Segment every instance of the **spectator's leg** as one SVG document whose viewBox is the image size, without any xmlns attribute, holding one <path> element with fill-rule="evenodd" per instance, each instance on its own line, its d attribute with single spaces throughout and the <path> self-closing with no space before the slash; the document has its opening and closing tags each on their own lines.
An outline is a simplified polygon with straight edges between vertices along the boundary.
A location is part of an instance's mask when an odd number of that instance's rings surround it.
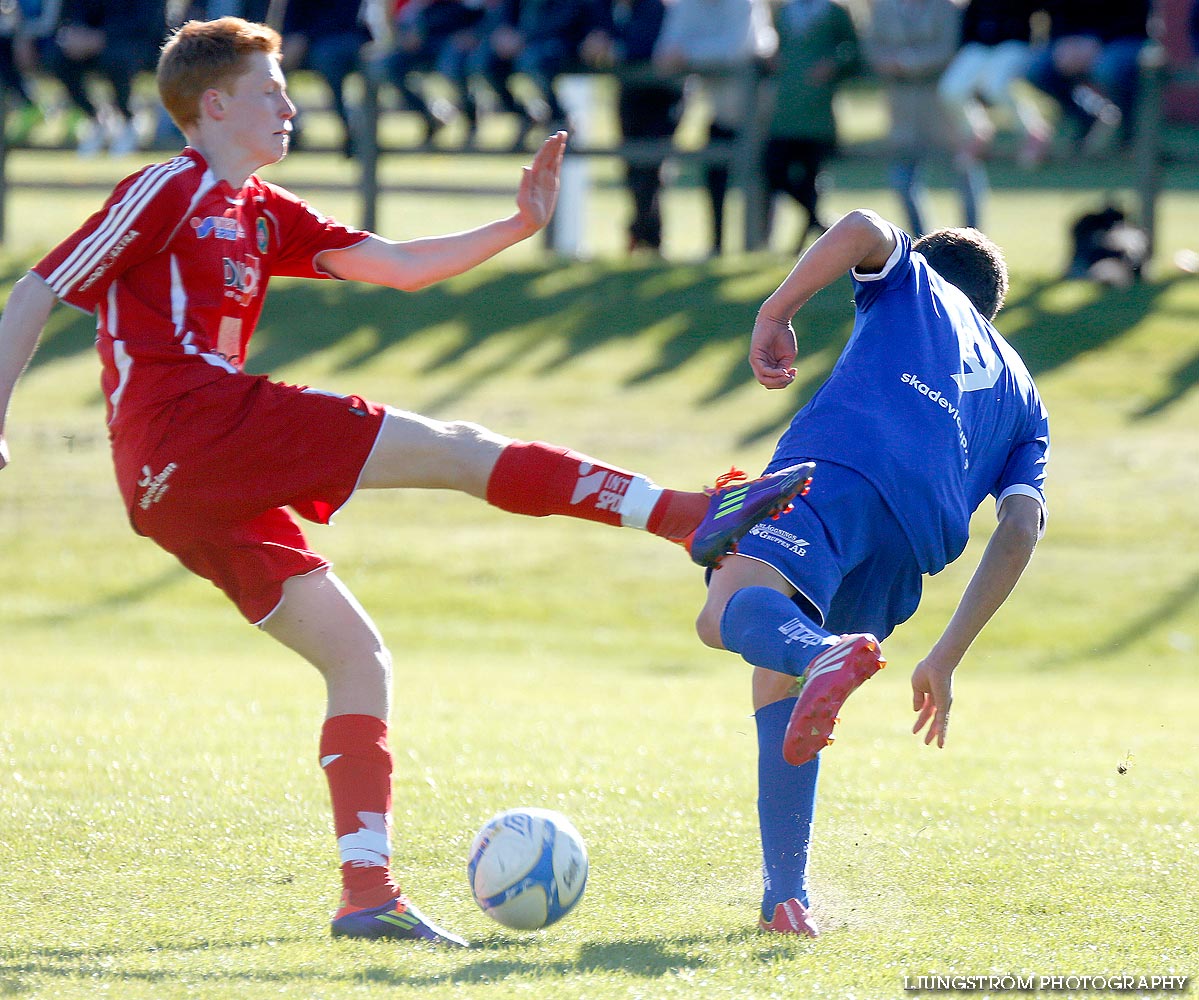
<svg viewBox="0 0 1199 1000">
<path fill-rule="evenodd" d="M 423 126 L 421 145 L 428 145 L 446 123 L 435 115 L 424 95 L 409 83 L 409 74 L 424 66 L 424 53 L 420 51 L 396 51 L 387 62 L 387 76 L 399 94 L 405 108 L 419 116 Z"/>
<path fill-rule="evenodd" d="M 1076 81 L 1063 75 L 1055 64 L 1054 55 L 1057 45 L 1050 45 L 1035 54 L 1027 70 L 1027 78 L 1033 85 L 1053 99 L 1059 106 L 1064 120 L 1070 121 L 1080 135 L 1085 134 L 1093 120 L 1074 100 L 1072 94 Z"/>
<path fill-rule="evenodd" d="M 43 61 L 48 72 L 60 81 L 72 103 L 83 116 L 84 120 L 76 124 L 74 137 L 80 156 L 93 156 L 104 151 L 106 140 L 99 118 L 99 110 L 92 100 L 86 85 L 86 75 L 93 65 L 95 60 L 76 60 L 68 58 L 56 43 L 52 42 L 44 48 Z"/>
<path fill-rule="evenodd" d="M 924 187 L 920 176 L 919 163 L 913 154 L 901 154 L 891 165 L 889 173 L 892 186 L 899 197 L 909 221 L 909 232 L 914 237 L 919 237 L 926 232 L 922 207 L 924 196 Z"/>
<path fill-rule="evenodd" d="M 343 150 L 346 156 L 353 155 L 354 137 L 350 111 L 345 101 L 345 80 L 360 67 L 360 51 L 363 41 L 356 33 L 325 38 L 315 38 L 311 40 L 308 55 L 308 63 L 311 69 L 324 79 L 330 91 L 331 104 L 343 127 Z"/>
<path fill-rule="evenodd" d="M 1143 39 L 1130 38 L 1113 41 L 1104 47 L 1094 67 L 1093 78 L 1096 85 L 1116 106 L 1121 113 L 1120 138 L 1122 144 L 1127 145 L 1131 141 L 1135 124 L 1135 112 L 1139 79 L 1139 54 L 1145 43 Z"/>
<path fill-rule="evenodd" d="M 477 133 L 478 119 L 477 103 L 469 80 L 469 61 L 470 51 L 462 46 L 452 37 L 441 42 L 433 58 L 434 69 L 455 87 L 457 95 L 457 107 L 466 124 L 465 144 L 473 145 Z"/>
<path fill-rule="evenodd" d="M 818 204 L 820 170 L 831 148 L 828 144 L 817 140 L 776 137 L 767 142 L 764 168 L 768 191 L 768 202 L 775 193 L 782 192 L 794 199 L 805 215 L 800 230 L 800 237 L 796 253 L 800 253 L 808 240 L 822 234 L 827 228 L 820 219 Z"/>
<path fill-rule="evenodd" d="M 1036 102 L 1019 90 L 1026 75 L 1033 55 L 1027 44 L 1017 41 L 1007 41 L 995 47 L 981 83 L 981 95 L 993 107 L 1007 112 L 1022 133 L 1023 142 L 1018 154 L 1018 162 L 1024 167 L 1033 167 L 1043 163 L 1049 151 L 1051 140 L 1051 129 Z"/>
<path fill-rule="evenodd" d="M 976 157 L 982 155 L 990 145 L 994 134 L 994 128 L 986 109 L 978 98 L 992 49 L 973 42 L 960 50 L 939 80 L 937 89 L 938 97 L 953 127 L 954 138 L 961 149 Z"/>
<path fill-rule="evenodd" d="M 98 57 L 99 66 L 112 87 L 116 112 L 120 120 L 113 120 L 107 123 L 110 153 L 114 155 L 126 155 L 136 152 L 141 144 L 134 120 L 133 85 L 137 72 L 150 68 L 144 47 L 138 39 L 111 40 Z"/>
<path fill-rule="evenodd" d="M 800 140 L 797 161 L 802 172 L 797 179 L 797 200 L 808 211 L 809 221 L 805 238 L 815 238 L 823 234 L 828 227 L 821 217 L 818 204 L 824 164 L 833 151 L 831 144 L 818 140 Z"/>
<path fill-rule="evenodd" d="M 727 159 L 719 162 L 708 163 L 704 171 L 704 179 L 710 206 L 712 223 L 711 242 L 711 254 L 720 255 L 723 245 L 724 223 L 724 210 L 730 175 L 730 171 Z M 713 121 L 709 130 L 709 145 L 715 142 L 730 148 L 736 136 L 736 130 Z"/>
<path fill-rule="evenodd" d="M 86 87 L 85 76 L 90 64 L 84 61 L 72 60 L 64 54 L 57 44 L 51 43 L 45 50 L 46 69 L 62 84 L 70 99 L 86 117 L 94 121 L 98 116 L 98 110 L 92 101 Z"/>
<path fill-rule="evenodd" d="M 474 64 L 474 75 L 483 81 L 496 97 L 499 112 L 515 115 L 518 119 L 518 125 L 512 148 L 516 150 L 523 149 L 526 132 L 534 123 L 525 108 L 517 101 L 510 88 L 509 83 L 515 71 L 514 65 L 511 61 L 500 58 L 488 48 L 483 48 Z"/>
<path fill-rule="evenodd" d="M 525 74 L 534 85 L 546 106 L 547 120 L 551 128 L 566 126 L 566 114 L 557 98 L 554 87 L 554 80 L 566 65 L 566 55 L 563 44 L 555 39 L 527 44 L 515 61 L 517 70 Z M 540 115 L 531 113 L 530 117 L 540 120 Z"/>
<path fill-rule="evenodd" d="M 624 84 L 619 91 L 618 112 L 622 136 L 626 139 L 668 140 L 674 133 L 681 96 L 680 88 L 655 84 L 645 85 Z M 630 249 L 643 247 L 660 252 L 662 236 L 661 197 L 664 156 L 648 160 L 626 162 L 626 184 L 633 202 L 633 217 L 629 227 Z"/>
<path fill-rule="evenodd" d="M 985 167 L 980 161 L 957 159 L 955 164 L 962 201 L 965 226 L 982 229 L 981 220 L 982 211 L 989 189 L 988 175 Z"/>
</svg>

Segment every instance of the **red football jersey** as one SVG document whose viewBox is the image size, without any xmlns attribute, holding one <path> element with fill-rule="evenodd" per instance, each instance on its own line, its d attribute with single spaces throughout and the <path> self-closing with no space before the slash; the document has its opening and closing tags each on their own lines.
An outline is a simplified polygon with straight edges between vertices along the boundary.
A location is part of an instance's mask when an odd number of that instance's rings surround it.
<svg viewBox="0 0 1199 1000">
<path fill-rule="evenodd" d="M 189 147 L 169 161 L 147 166 L 120 182 L 101 209 L 33 268 L 62 300 L 97 316 L 97 345 L 103 365 L 102 385 L 108 404 L 110 426 L 114 432 L 139 409 L 157 404 L 241 369 L 271 275 L 325 278 L 314 261 L 321 251 L 350 247 L 370 236 L 321 215 L 292 193 L 252 175 L 239 191 L 214 176 L 201 154 Z"/>
</svg>

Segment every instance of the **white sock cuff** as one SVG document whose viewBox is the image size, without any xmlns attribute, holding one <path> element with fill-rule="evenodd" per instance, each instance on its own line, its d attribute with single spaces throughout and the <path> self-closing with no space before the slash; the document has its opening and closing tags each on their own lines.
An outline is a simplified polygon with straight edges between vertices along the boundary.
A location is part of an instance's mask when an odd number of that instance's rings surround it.
<svg viewBox="0 0 1199 1000">
<path fill-rule="evenodd" d="M 634 475 L 621 501 L 619 511 L 622 526 L 645 530 L 652 512 L 664 490 L 641 475 Z"/>
</svg>

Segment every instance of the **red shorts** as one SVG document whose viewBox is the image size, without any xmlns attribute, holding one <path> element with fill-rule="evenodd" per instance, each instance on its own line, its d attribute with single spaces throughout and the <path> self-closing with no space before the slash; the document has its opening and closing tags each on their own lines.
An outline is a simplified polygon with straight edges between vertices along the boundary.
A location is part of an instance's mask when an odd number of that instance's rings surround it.
<svg viewBox="0 0 1199 1000">
<path fill-rule="evenodd" d="M 288 507 L 309 520 L 325 524 L 352 494 L 379 433 L 385 412 L 382 406 L 354 396 L 337 396 L 241 374 L 229 375 L 177 399 L 132 433 L 114 432 L 113 445 L 117 476 L 134 528 L 177 557 L 189 569 L 220 587 L 252 623 L 260 623 L 280 604 L 283 581 L 329 565 L 327 560 L 308 547 L 303 531 Z"/>
</svg>

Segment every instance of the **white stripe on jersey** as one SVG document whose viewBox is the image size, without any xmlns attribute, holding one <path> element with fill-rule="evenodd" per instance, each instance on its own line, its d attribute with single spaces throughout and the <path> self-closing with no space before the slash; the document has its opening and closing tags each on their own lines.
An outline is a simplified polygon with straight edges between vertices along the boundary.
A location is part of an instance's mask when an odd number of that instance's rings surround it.
<svg viewBox="0 0 1199 1000">
<path fill-rule="evenodd" d="M 174 175 L 197 165 L 190 158 L 181 156 L 148 168 L 131 186 L 120 201 L 111 206 L 105 218 L 91 235 L 80 243 L 62 264 L 48 277 L 47 282 L 59 297 L 65 297 L 75 282 L 92 271 L 126 233 L 131 222 Z"/>
<path fill-rule="evenodd" d="M 170 292 L 171 313 L 176 337 L 184 343 L 185 353 L 196 353 L 195 349 L 187 350 L 188 340 L 183 336 L 186 315 L 187 297 L 187 291 L 182 282 L 177 255 L 172 253 L 169 258 Z"/>
<path fill-rule="evenodd" d="M 113 284 L 108 289 L 105 313 L 98 326 L 108 331 L 111 342 L 113 364 L 118 376 L 118 382 L 109 398 L 109 402 L 112 416 L 110 423 L 115 422 L 119 405 L 130 376 L 133 363 L 119 334 L 119 317 L 116 290 L 117 286 Z"/>
</svg>

